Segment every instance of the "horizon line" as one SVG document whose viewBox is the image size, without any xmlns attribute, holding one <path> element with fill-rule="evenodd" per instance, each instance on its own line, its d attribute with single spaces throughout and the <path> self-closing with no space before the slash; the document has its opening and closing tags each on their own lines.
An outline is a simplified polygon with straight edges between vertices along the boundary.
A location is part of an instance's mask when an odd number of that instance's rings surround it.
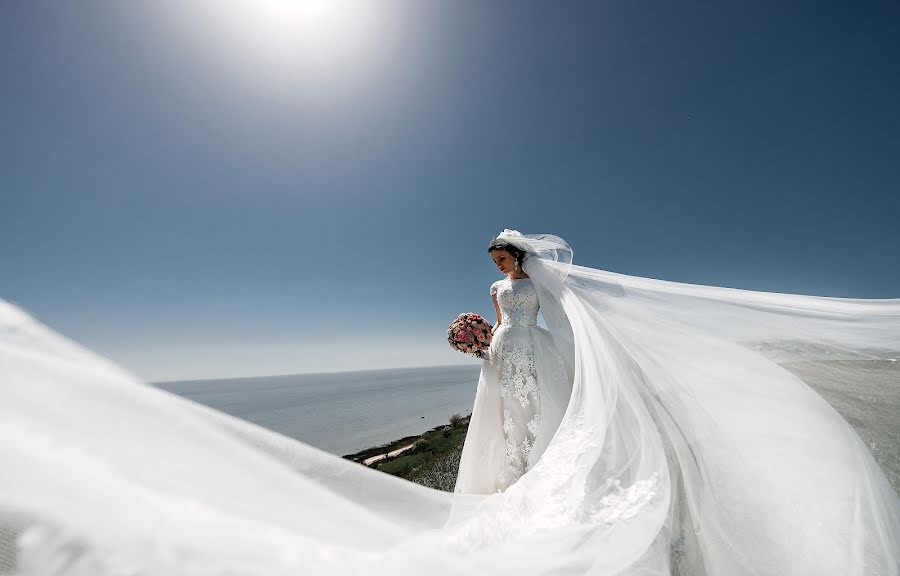
<svg viewBox="0 0 900 576">
<path fill-rule="evenodd" d="M 440 364 L 438 365 L 429 365 L 380 368 L 366 368 L 350 370 L 335 370 L 308 372 L 297 372 L 273 374 L 267 374 L 252 376 L 224 377 L 196 378 L 168 380 L 159 380 L 155 381 L 145 380 L 146 383 L 155 385 L 160 384 L 204 381 L 221 380 L 237 380 L 294 376 L 326 375 L 331 374 L 362 372 L 375 372 L 395 370 L 408 370 L 429 368 L 470 367 L 465 364 Z M 477 367 L 477 364 L 472 364 L 471 367 Z"/>
</svg>

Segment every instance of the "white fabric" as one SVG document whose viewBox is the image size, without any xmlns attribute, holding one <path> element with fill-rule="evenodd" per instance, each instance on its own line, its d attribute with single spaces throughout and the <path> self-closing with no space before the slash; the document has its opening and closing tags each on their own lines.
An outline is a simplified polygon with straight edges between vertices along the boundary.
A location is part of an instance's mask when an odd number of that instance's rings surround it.
<svg viewBox="0 0 900 576">
<path fill-rule="evenodd" d="M 786 358 L 807 362 L 809 378 L 827 377 L 835 360 L 865 359 L 878 367 L 900 356 L 900 300 L 860 300 L 752 292 L 639 278 L 573 265 L 569 246 L 557 236 L 503 233 L 531 251 L 522 266 L 534 284 L 552 340 L 574 369 L 570 400 L 556 432 L 533 467 L 505 491 L 489 495 L 438 492 L 369 469 L 151 387 L 46 328 L 14 306 L 0 302 L 0 571 L 28 574 L 430 574 L 825 575 L 900 574 L 900 499 L 853 428 L 803 381 L 779 364 Z M 870 378 L 869 369 L 859 368 L 848 385 Z"/>
</svg>

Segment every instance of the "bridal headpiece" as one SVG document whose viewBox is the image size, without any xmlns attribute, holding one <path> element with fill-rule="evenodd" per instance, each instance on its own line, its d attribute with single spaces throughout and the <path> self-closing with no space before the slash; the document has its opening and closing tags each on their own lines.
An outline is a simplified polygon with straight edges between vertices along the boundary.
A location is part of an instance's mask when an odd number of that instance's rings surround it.
<svg viewBox="0 0 900 576">
<path fill-rule="evenodd" d="M 519 231 L 510 229 L 505 229 L 495 238 L 498 240 L 502 240 L 516 247 L 526 251 L 526 257 L 528 256 L 529 248 L 528 248 L 525 236 Z"/>
<path fill-rule="evenodd" d="M 551 234 L 524 234 L 514 229 L 504 229 L 497 238 L 525 251 L 526 255 L 523 259 L 523 264 L 533 257 L 543 260 L 557 262 L 567 265 L 563 273 L 563 278 L 568 273 L 568 266 L 572 264 L 573 253 L 571 248 L 566 241 L 559 237 Z"/>
</svg>

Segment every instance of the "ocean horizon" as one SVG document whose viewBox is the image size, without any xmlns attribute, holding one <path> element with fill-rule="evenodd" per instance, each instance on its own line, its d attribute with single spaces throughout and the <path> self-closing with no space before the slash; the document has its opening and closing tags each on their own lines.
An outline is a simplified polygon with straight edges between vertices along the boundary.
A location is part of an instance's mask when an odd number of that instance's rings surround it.
<svg viewBox="0 0 900 576">
<path fill-rule="evenodd" d="M 152 382 L 151 385 L 338 455 L 349 454 L 407 436 L 421 434 L 438 425 L 447 423 L 452 414 L 466 415 L 471 413 L 481 365 L 464 366 L 450 365 L 264 376 Z"/>
</svg>

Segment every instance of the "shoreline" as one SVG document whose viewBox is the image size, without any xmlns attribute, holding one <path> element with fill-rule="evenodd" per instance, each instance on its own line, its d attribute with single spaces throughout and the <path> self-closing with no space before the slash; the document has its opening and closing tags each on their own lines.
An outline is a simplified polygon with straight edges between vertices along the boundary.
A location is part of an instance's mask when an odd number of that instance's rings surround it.
<svg viewBox="0 0 900 576">
<path fill-rule="evenodd" d="M 404 437 L 385 444 L 368 448 L 342 457 L 367 467 L 430 487 L 446 491 L 453 491 L 456 480 L 459 462 L 471 415 L 453 414 L 447 424 L 438 425 L 419 435 Z"/>
<path fill-rule="evenodd" d="M 373 463 L 383 459 L 393 457 L 398 455 L 413 447 L 415 443 L 412 443 L 392 451 L 386 453 L 373 456 L 365 459 L 362 462 L 364 465 L 369 466 Z"/>
</svg>

